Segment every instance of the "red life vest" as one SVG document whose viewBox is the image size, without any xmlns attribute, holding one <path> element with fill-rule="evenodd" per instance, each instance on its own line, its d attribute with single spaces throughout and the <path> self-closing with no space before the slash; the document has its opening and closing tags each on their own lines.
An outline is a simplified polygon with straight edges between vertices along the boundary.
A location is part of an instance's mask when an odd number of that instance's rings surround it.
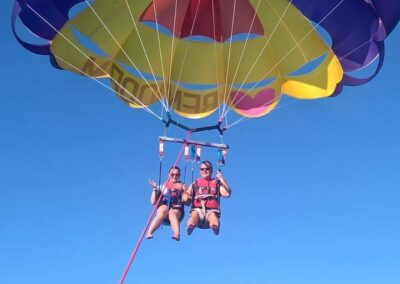
<svg viewBox="0 0 400 284">
<path fill-rule="evenodd" d="M 206 209 L 219 209 L 219 189 L 220 185 L 218 181 L 214 179 L 209 180 L 201 178 L 195 181 L 192 185 L 193 192 L 192 193 L 192 208 L 202 208 L 202 201 L 203 201 Z"/>
<path fill-rule="evenodd" d="M 179 181 L 175 183 L 170 182 L 172 181 L 168 181 L 164 184 L 162 192 L 163 196 L 161 202 L 161 204 L 167 205 L 170 208 L 175 208 L 179 209 L 183 207 L 182 197 L 183 191 L 183 183 Z"/>
</svg>

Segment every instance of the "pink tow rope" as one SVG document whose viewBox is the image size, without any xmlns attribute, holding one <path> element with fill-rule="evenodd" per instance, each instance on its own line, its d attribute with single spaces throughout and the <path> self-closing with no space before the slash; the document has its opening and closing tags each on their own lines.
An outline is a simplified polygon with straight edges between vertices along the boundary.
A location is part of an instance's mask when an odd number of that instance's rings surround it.
<svg viewBox="0 0 400 284">
<path fill-rule="evenodd" d="M 133 251 L 132 252 L 128 262 L 119 281 L 119 284 L 123 284 L 124 281 L 127 275 L 136 255 L 140 247 L 145 235 L 146 231 L 147 231 L 151 221 L 158 207 L 158 205 L 161 200 L 163 195 L 161 193 L 151 212 L 148 218 L 144 228 L 139 238 Z M 182 154 L 186 144 L 186 141 L 181 148 L 179 153 L 175 161 L 174 166 L 174 167 L 177 165 L 178 161 Z M 191 131 L 189 131 L 187 135 L 186 140 L 190 137 L 191 133 Z"/>
</svg>

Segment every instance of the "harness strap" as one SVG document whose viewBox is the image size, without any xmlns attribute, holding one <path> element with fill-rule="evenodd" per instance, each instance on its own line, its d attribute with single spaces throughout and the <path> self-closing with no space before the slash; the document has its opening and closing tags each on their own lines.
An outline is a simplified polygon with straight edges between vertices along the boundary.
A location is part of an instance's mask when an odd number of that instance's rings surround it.
<svg viewBox="0 0 400 284">
<path fill-rule="evenodd" d="M 179 183 L 180 187 L 179 189 L 174 188 L 172 189 L 166 187 L 167 191 L 166 198 L 167 196 L 167 203 L 168 209 L 169 209 L 173 208 L 172 203 L 173 201 L 177 199 L 177 197 L 182 197 L 182 193 L 181 193 L 177 196 L 172 197 L 172 192 L 179 191 L 181 192 L 183 189 L 183 183 L 180 181 L 176 182 Z M 183 206 L 183 202 L 181 205 Z"/>
<path fill-rule="evenodd" d="M 205 201 L 203 198 L 201 201 L 202 208 L 204 219 L 205 221 L 207 217 L 206 214 L 206 210 Z"/>
<path fill-rule="evenodd" d="M 206 201 L 206 199 L 210 197 L 214 197 L 214 195 L 210 194 L 199 194 L 201 195 L 197 195 L 196 194 L 195 199 L 200 199 L 200 200 L 202 207 L 201 209 L 203 213 L 203 216 L 207 217 L 206 216 L 207 214 L 206 209 L 207 211 L 206 204 L 207 199 Z"/>
<path fill-rule="evenodd" d="M 199 194 L 197 195 L 195 194 L 199 187 L 197 180 L 193 183 L 192 190 L 192 197 L 191 195 L 192 201 L 192 208 L 196 208 L 194 205 L 194 201 L 199 199 L 202 205 L 202 208 L 204 208 L 204 212 L 205 214 L 205 209 L 207 209 L 205 206 L 205 202 L 207 198 L 214 197 L 215 199 L 215 195 L 209 193 L 207 194 Z M 218 205 L 218 210 L 220 210 L 220 184 L 221 184 L 219 180 L 217 180 L 217 195 L 216 197 Z"/>
<path fill-rule="evenodd" d="M 196 199 L 204 200 L 210 197 L 216 197 L 212 194 L 199 194 L 195 196 L 195 200 Z"/>
</svg>

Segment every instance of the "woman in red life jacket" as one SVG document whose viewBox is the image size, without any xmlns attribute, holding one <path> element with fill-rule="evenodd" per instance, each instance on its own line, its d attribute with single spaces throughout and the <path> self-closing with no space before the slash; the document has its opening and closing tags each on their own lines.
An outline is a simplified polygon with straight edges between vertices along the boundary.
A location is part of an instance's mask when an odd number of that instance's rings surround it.
<svg viewBox="0 0 400 284">
<path fill-rule="evenodd" d="M 227 198 L 231 195 L 231 189 L 219 170 L 216 174 L 216 179 L 212 178 L 212 164 L 208 161 L 203 161 L 200 166 L 200 177 L 190 185 L 184 198 L 185 203 L 191 202 L 192 206 L 190 216 L 188 221 L 187 230 L 188 235 L 190 235 L 196 226 L 203 228 L 211 228 L 216 235 L 218 235 L 220 224 L 219 220 L 220 214 L 220 196 Z"/>
<path fill-rule="evenodd" d="M 173 232 L 172 239 L 179 241 L 180 237 L 180 222 L 183 218 L 184 214 L 184 205 L 182 200 L 182 196 L 187 194 L 185 193 L 186 187 L 179 179 L 180 175 L 180 168 L 175 166 L 170 168 L 169 173 L 168 181 L 159 187 L 152 179 L 150 183 L 153 189 L 151 196 L 151 202 L 154 206 L 159 199 L 161 192 L 162 196 L 158 204 L 157 213 L 150 226 L 147 233 L 146 238 L 149 239 L 153 238 L 153 233 L 159 228 L 163 221 L 170 224 Z"/>
</svg>

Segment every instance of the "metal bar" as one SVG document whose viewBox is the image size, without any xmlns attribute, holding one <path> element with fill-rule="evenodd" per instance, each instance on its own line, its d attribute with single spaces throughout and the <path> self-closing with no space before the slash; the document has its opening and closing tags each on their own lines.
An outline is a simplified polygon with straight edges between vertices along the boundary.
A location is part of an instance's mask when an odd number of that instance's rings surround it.
<svg viewBox="0 0 400 284">
<path fill-rule="evenodd" d="M 168 120 L 164 119 L 161 120 L 165 125 L 167 128 L 172 124 L 180 128 L 193 133 L 195 132 L 199 132 L 211 130 L 217 130 L 220 134 L 222 136 L 227 129 L 227 127 L 221 127 L 222 121 L 220 119 L 216 125 L 200 127 L 196 128 L 191 128 L 181 123 L 176 121 L 171 118 L 171 113 L 169 112 L 166 113 Z"/>
<path fill-rule="evenodd" d="M 193 132 L 192 129 L 182 124 L 171 119 L 167 122 L 173 124 L 176 126 L 185 130 Z"/>
<path fill-rule="evenodd" d="M 229 149 L 229 145 L 220 143 L 207 142 L 199 141 L 189 140 L 178 138 L 173 138 L 164 136 L 160 136 L 162 137 L 159 137 L 159 140 L 167 142 L 178 143 L 182 144 L 185 143 L 189 145 L 197 145 L 207 147 L 222 149 Z"/>
</svg>

